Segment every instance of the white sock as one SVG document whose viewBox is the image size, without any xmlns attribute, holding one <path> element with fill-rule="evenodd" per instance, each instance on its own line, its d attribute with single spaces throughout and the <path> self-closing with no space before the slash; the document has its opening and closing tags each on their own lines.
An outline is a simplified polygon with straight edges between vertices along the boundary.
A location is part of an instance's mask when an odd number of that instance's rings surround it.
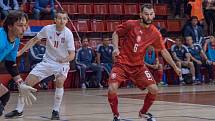
<svg viewBox="0 0 215 121">
<path fill-rule="evenodd" d="M 20 96 L 18 96 L 18 101 L 16 109 L 20 114 L 23 110 L 25 105 L 24 101 L 24 97 Z"/>
<path fill-rule="evenodd" d="M 183 77 L 181 75 L 179 78 L 180 81 L 183 81 Z"/>
<path fill-rule="evenodd" d="M 55 92 L 54 103 L 53 110 L 54 110 L 59 112 L 61 103 L 62 101 L 64 90 L 64 88 L 56 88 Z"/>
<path fill-rule="evenodd" d="M 193 82 L 195 80 L 195 76 L 193 76 L 192 78 Z"/>
</svg>

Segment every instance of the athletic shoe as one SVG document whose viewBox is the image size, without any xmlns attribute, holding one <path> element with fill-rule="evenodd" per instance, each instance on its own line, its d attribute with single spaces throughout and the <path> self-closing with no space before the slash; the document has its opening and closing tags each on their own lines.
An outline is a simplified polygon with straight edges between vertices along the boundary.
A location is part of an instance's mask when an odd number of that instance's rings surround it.
<svg viewBox="0 0 215 121">
<path fill-rule="evenodd" d="M 1 117 L 4 111 L 4 107 L 2 103 L 1 102 L 0 100 L 0 115 Z"/>
<path fill-rule="evenodd" d="M 19 114 L 18 110 L 15 110 L 11 112 L 6 114 L 5 117 L 6 118 L 19 118 L 23 117 L 23 112 L 20 112 Z"/>
<path fill-rule="evenodd" d="M 120 117 L 118 116 L 114 116 L 113 121 L 120 121 Z"/>
<path fill-rule="evenodd" d="M 60 112 L 54 110 L 53 109 L 52 114 L 51 120 L 60 120 L 59 113 Z"/>
<path fill-rule="evenodd" d="M 146 121 L 156 121 L 152 114 L 148 113 L 142 114 L 140 111 L 139 113 L 139 117 L 142 118 L 146 119 Z"/>
</svg>

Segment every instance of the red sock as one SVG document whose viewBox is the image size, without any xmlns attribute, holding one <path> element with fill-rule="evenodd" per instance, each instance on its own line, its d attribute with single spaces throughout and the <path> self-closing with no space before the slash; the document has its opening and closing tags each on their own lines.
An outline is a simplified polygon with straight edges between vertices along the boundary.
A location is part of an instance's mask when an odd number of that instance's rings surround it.
<svg viewBox="0 0 215 121">
<path fill-rule="evenodd" d="M 148 112 L 149 109 L 155 100 L 156 99 L 156 95 L 154 95 L 148 92 L 148 93 L 145 98 L 143 107 L 142 108 L 140 111 L 142 114 L 146 114 L 144 113 Z"/>
<path fill-rule="evenodd" d="M 108 92 L 108 99 L 110 106 L 112 110 L 113 115 L 115 116 L 119 116 L 118 107 L 118 98 L 116 93 L 112 93 Z"/>
</svg>

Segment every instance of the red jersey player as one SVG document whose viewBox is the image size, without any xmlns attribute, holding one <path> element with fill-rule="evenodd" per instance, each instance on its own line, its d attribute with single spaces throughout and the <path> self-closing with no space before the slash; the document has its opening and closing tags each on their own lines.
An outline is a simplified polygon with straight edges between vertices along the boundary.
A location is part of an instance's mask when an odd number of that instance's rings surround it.
<svg viewBox="0 0 215 121">
<path fill-rule="evenodd" d="M 118 109 L 118 103 L 117 90 L 121 82 L 125 80 L 131 80 L 135 83 L 138 88 L 142 89 L 142 90 L 146 88 L 149 91 L 145 98 L 143 107 L 139 112 L 140 118 L 144 118 L 148 121 L 155 121 L 155 119 L 148 111 L 155 99 L 158 92 L 158 88 L 154 79 L 152 75 L 144 64 L 143 60 L 146 49 L 149 45 L 154 46 L 156 51 L 160 51 L 165 60 L 170 64 L 178 75 L 182 74 L 180 70 L 176 65 L 172 59 L 169 53 L 166 49 L 163 43 L 162 37 L 160 33 L 155 26 L 151 24 L 153 19 L 155 15 L 152 4 L 144 4 L 141 9 L 140 20 L 130 20 L 118 26 L 116 30 L 113 34 L 113 38 L 112 42 L 114 46 L 114 53 L 116 57 L 116 61 L 114 65 L 109 79 L 108 98 L 114 117 L 113 121 L 120 121 Z"/>
</svg>

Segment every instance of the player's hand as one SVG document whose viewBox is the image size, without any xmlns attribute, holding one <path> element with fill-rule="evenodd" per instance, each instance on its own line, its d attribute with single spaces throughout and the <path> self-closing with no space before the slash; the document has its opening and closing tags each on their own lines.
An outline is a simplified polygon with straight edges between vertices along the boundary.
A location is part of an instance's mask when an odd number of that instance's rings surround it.
<svg viewBox="0 0 215 121">
<path fill-rule="evenodd" d="M 175 67 L 174 70 L 177 75 L 180 76 L 182 75 L 181 69 L 177 67 Z"/>
<path fill-rule="evenodd" d="M 22 54 L 19 50 L 17 53 L 17 57 L 20 57 Z"/>
<path fill-rule="evenodd" d="M 206 64 L 211 65 L 213 64 L 213 62 L 209 60 L 208 61 L 207 59 Z"/>
<path fill-rule="evenodd" d="M 26 83 L 22 82 L 18 84 L 19 90 L 21 96 L 24 97 L 24 103 L 28 105 L 32 105 L 32 102 L 35 101 L 36 101 L 36 97 L 32 94 L 32 92 L 36 92 L 38 90 L 34 88 L 25 84 Z"/>
<path fill-rule="evenodd" d="M 197 61 L 197 64 L 202 65 L 202 62 L 201 61 Z"/>
<path fill-rule="evenodd" d="M 119 49 L 117 48 L 116 47 L 113 51 L 113 55 L 116 56 L 118 56 L 120 53 Z"/>
</svg>

